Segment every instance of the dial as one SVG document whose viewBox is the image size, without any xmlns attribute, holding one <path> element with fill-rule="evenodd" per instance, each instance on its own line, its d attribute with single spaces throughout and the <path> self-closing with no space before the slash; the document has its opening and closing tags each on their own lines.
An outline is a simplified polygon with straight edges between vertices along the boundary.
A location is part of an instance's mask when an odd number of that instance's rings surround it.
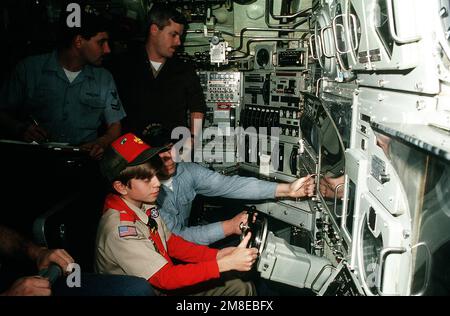
<svg viewBox="0 0 450 316">
<path fill-rule="evenodd" d="M 263 48 L 261 49 L 259 49 L 256 56 L 256 60 L 257 64 L 261 67 L 264 67 L 269 64 L 270 56 L 269 52 L 267 49 Z"/>
<path fill-rule="evenodd" d="M 214 45 L 218 45 L 220 42 L 220 38 L 217 36 L 213 36 L 211 39 L 211 43 Z"/>
</svg>

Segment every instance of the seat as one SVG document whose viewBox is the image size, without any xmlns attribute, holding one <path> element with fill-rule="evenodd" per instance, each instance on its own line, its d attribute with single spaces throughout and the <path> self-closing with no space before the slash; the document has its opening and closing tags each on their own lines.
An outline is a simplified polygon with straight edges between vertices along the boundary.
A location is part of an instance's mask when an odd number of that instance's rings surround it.
<svg viewBox="0 0 450 316">
<path fill-rule="evenodd" d="M 51 249 L 62 248 L 68 252 L 82 268 L 84 272 L 93 272 L 94 255 L 97 226 L 101 216 L 101 211 L 103 206 L 104 194 L 90 190 L 75 192 L 58 202 L 46 212 L 36 218 L 33 225 L 33 236 L 36 243 Z"/>
</svg>

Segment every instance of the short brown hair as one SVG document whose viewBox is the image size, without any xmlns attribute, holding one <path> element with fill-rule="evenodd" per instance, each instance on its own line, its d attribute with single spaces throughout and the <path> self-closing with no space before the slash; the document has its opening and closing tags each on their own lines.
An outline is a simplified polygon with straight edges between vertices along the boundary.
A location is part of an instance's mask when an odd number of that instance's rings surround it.
<svg viewBox="0 0 450 316">
<path fill-rule="evenodd" d="M 153 23 L 161 30 L 166 26 L 170 24 L 170 20 L 178 24 L 183 25 L 185 29 L 189 26 L 186 18 L 181 12 L 177 10 L 171 5 L 167 4 L 158 3 L 153 5 L 147 16 L 147 24 L 146 28 L 147 36 L 148 38 L 148 31 Z"/>
<path fill-rule="evenodd" d="M 154 176 L 157 176 L 158 178 L 162 178 L 163 163 L 160 157 L 156 155 L 149 160 L 142 164 L 135 166 L 129 166 L 120 172 L 120 174 L 111 182 L 118 181 L 127 186 L 130 187 L 130 181 L 133 179 L 150 179 Z"/>
</svg>

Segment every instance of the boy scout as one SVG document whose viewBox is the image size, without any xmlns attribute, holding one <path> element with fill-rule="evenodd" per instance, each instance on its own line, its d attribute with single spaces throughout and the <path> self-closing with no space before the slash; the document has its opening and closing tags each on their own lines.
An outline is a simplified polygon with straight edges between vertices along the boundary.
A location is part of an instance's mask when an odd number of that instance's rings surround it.
<svg viewBox="0 0 450 316">
<path fill-rule="evenodd" d="M 105 202 L 104 213 L 100 221 L 97 235 L 96 270 L 101 273 L 133 275 L 146 278 L 159 294 L 222 295 L 254 295 L 253 283 L 234 278 L 223 272 L 232 271 L 249 271 L 257 257 L 257 250 L 245 248 L 251 235 L 247 235 L 238 247 L 231 247 L 218 250 L 194 244 L 170 232 L 164 223 L 155 204 L 160 188 L 160 182 L 157 175 L 163 165 L 157 153 L 165 148 L 152 148 L 133 134 L 129 133 L 120 137 L 112 143 L 100 163 L 102 172 L 111 183 L 115 193 L 108 195 Z M 173 264 L 172 257 L 185 263 L 186 264 Z"/>
</svg>

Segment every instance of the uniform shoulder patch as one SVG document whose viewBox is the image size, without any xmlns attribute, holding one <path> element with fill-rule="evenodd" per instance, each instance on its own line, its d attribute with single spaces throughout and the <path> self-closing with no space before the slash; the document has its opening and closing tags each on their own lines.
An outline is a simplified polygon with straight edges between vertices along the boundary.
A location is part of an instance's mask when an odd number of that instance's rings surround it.
<svg viewBox="0 0 450 316">
<path fill-rule="evenodd" d="M 138 236 L 137 230 L 135 226 L 120 226 L 118 227 L 119 233 L 119 237 L 124 238 L 122 237 Z"/>
<path fill-rule="evenodd" d="M 121 107 L 119 102 L 117 90 L 116 92 L 115 90 L 110 92 L 112 97 L 111 104 L 111 108 L 116 111 L 119 111 Z"/>
</svg>

